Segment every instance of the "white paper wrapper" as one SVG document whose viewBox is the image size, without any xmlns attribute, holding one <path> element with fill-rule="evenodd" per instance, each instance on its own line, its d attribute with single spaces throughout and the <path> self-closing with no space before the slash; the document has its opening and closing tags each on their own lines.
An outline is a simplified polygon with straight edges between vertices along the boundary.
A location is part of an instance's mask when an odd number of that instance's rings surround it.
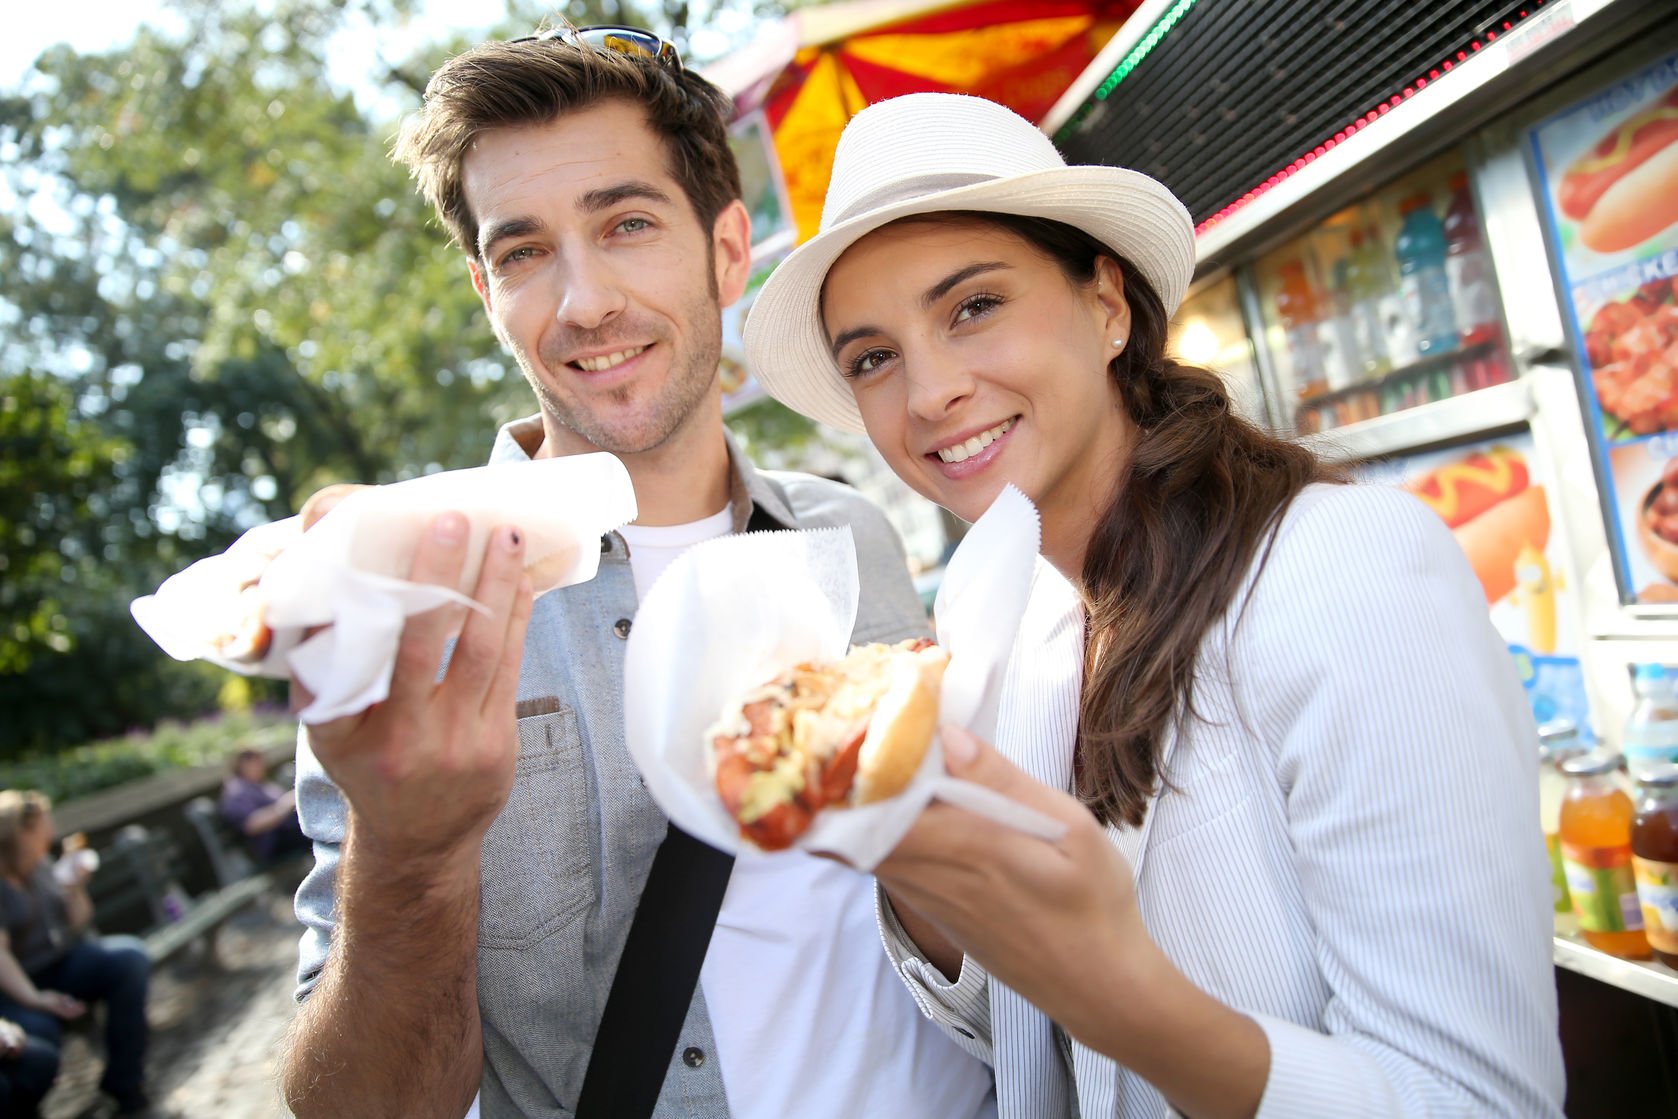
<svg viewBox="0 0 1678 1119">
<path fill-rule="evenodd" d="M 625 671 L 626 742 L 657 804 L 684 830 L 720 849 L 743 856 L 763 854 L 742 837 L 716 792 L 709 768 L 706 733 L 731 702 L 801 661 L 838 659 L 846 650 L 857 610 L 858 588 L 854 545 L 848 528 L 730 536 L 695 546 L 672 563 L 642 601 L 628 644 Z M 1008 660 L 1028 596 L 1039 539 L 1038 515 L 1028 500 L 1010 485 L 968 533 L 949 562 L 934 609 L 937 640 L 951 656 L 941 695 L 940 722 L 963 726 L 990 740 Z M 1014 827 L 1053 839 L 1064 831 L 1058 823 L 985 789 L 947 776 L 936 738 L 906 791 L 882 804 L 821 811 L 797 846 L 838 856 L 869 871 L 895 847 L 934 796 Z"/>
<path fill-rule="evenodd" d="M 284 678 L 294 674 L 316 698 L 299 716 L 312 724 L 351 714 L 385 698 L 404 619 L 450 602 L 476 607 L 466 592 L 475 586 L 489 533 L 499 524 L 517 524 L 525 538 L 525 562 L 542 590 L 587 581 L 597 572 L 600 536 L 635 518 L 637 505 L 627 471 L 614 455 L 598 453 L 445 472 L 351 493 L 305 534 L 297 517 L 250 530 L 224 553 L 197 562 L 130 606 L 137 623 L 170 655 L 180 660 L 207 659 L 241 673 Z M 456 589 L 405 580 L 420 535 L 433 515 L 457 509 L 468 521 L 467 566 Z M 260 665 L 218 657 L 214 640 L 242 610 L 239 588 L 260 570 L 259 590 L 274 639 Z M 305 641 L 306 628 L 328 626 Z"/>
</svg>

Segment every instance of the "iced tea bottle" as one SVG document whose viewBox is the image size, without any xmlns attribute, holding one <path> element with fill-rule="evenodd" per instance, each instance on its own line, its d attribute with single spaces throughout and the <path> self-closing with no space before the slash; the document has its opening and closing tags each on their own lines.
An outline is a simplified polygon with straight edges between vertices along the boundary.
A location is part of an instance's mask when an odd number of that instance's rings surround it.
<svg viewBox="0 0 1678 1119">
<path fill-rule="evenodd" d="M 1561 807 L 1559 834 L 1568 889 L 1582 937 L 1593 947 L 1619 957 L 1644 959 L 1650 956 L 1632 868 L 1631 834 L 1634 815 L 1634 805 L 1614 780 L 1618 756 L 1594 752 L 1568 759 L 1560 765 L 1569 782 Z"/>
<path fill-rule="evenodd" d="M 1557 931 L 1574 931 L 1574 918 L 1561 853 L 1559 833 L 1561 807 L 1570 781 L 1560 770 L 1561 763 L 1588 751 L 1580 738 L 1576 723 L 1569 719 L 1556 719 L 1539 728 L 1539 790 L 1540 818 L 1552 871 L 1553 906 L 1556 916 Z"/>
<path fill-rule="evenodd" d="M 1635 879 L 1647 938 L 1655 957 L 1670 967 L 1678 968 L 1678 764 L 1647 768 L 1640 779 L 1631 841 Z"/>
</svg>

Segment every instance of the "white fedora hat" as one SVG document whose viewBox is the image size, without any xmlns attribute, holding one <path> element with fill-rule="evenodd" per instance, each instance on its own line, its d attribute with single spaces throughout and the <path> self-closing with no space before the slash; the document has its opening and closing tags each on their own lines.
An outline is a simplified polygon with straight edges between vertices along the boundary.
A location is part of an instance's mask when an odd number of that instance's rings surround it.
<svg viewBox="0 0 1678 1119">
<path fill-rule="evenodd" d="M 851 244 L 875 229 L 906 216 L 945 211 L 980 211 L 1051 219 L 1082 230 L 1134 264 L 1161 299 L 1168 315 L 1176 310 L 1191 278 L 1195 260 L 1192 218 L 1176 197 L 1156 180 L 1130 170 L 1101 166 L 1067 166 L 1049 138 L 1033 124 L 999 104 L 974 96 L 920 92 L 876 103 L 852 117 L 839 140 L 818 234 L 777 266 L 752 304 L 744 332 L 749 367 L 770 395 L 806 417 L 844 430 L 864 432 L 862 418 L 832 356 L 820 319 L 820 292 L 830 267 Z"/>
</svg>

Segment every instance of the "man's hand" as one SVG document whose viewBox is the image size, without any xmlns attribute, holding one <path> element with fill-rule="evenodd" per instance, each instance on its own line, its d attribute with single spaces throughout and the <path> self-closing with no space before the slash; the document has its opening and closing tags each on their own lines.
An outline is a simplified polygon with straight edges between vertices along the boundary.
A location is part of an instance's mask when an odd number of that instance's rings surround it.
<svg viewBox="0 0 1678 1119">
<path fill-rule="evenodd" d="M 0 1059 L 17 1057 L 23 1052 L 26 1039 L 25 1033 L 21 1026 L 9 1019 L 0 1019 Z"/>
<path fill-rule="evenodd" d="M 307 728 L 312 750 L 350 803 L 356 839 L 366 853 L 399 860 L 455 855 L 475 861 L 481 839 L 509 795 L 517 753 L 515 706 L 519 667 L 532 594 L 522 563 L 523 537 L 513 526 L 501 526 L 491 533 L 473 598 L 485 609 L 482 613 L 448 605 L 409 618 L 403 631 L 387 699 L 357 714 Z M 455 586 L 466 561 L 467 523 L 460 513 L 445 513 L 434 520 L 418 546 L 409 577 L 415 581 Z M 457 629 L 460 634 L 443 681 L 436 680 L 445 645 Z M 293 702 L 298 708 L 308 701 L 305 689 L 293 681 Z"/>
</svg>

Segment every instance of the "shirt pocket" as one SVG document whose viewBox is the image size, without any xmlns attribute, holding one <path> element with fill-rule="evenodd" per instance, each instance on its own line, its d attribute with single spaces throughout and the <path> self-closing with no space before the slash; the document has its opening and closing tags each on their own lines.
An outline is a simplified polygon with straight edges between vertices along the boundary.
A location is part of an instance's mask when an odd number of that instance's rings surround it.
<svg viewBox="0 0 1678 1119">
<path fill-rule="evenodd" d="M 510 798 L 485 837 L 482 859 L 479 946 L 492 949 L 525 949 L 568 926 L 594 906 L 599 896 L 595 880 L 588 775 L 576 711 L 566 708 L 518 720 L 519 756 Z"/>
</svg>

